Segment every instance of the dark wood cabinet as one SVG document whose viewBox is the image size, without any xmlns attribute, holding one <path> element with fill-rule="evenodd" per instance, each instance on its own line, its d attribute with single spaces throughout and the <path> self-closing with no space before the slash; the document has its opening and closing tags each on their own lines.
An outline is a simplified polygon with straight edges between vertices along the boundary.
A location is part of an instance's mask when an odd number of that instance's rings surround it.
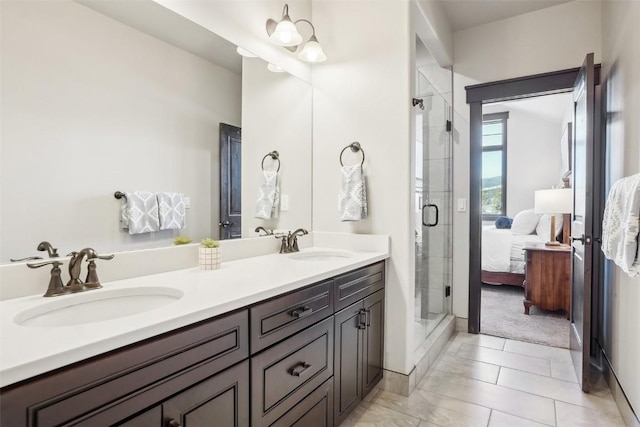
<svg viewBox="0 0 640 427">
<path fill-rule="evenodd" d="M 247 360 L 239 364 L 196 385 L 176 395 L 162 404 L 163 421 L 161 425 L 169 427 L 179 426 L 186 427 L 210 427 L 214 419 L 216 427 L 249 427 L 249 364 Z"/>
<path fill-rule="evenodd" d="M 307 396 L 288 412 L 270 426 L 273 427 L 334 427 L 333 402 L 333 393 L 334 387 L 332 379 L 329 379 L 321 386 Z"/>
<path fill-rule="evenodd" d="M 569 318 L 571 281 L 570 277 L 571 261 L 571 246 L 548 246 L 530 243 L 524 246 L 526 257 L 525 284 L 524 312 L 528 315 L 530 306 L 534 305 L 545 310 L 564 310 Z"/>
<path fill-rule="evenodd" d="M 349 306 L 335 315 L 334 401 L 335 425 L 342 423 L 350 413 L 382 378 L 383 373 L 384 323 L 384 290 L 380 290 L 365 298 Z"/>
<path fill-rule="evenodd" d="M 363 303 L 366 317 L 366 328 L 362 330 L 364 335 L 362 368 L 363 372 L 363 396 L 366 396 L 381 379 L 383 375 L 384 323 L 384 290 L 381 290 L 366 298 Z"/>
<path fill-rule="evenodd" d="M 379 262 L 353 271 L 244 308 L 178 329 L 3 388 L 0 392 L 0 424 L 4 427 L 102 426 L 127 427 L 195 427 L 215 425 L 221 427 L 337 427 L 382 377 L 384 338 L 384 262 Z"/>
<path fill-rule="evenodd" d="M 251 386 L 252 416 L 251 424 L 255 427 L 269 426 L 276 420 L 333 375 L 333 316 L 250 358 L 252 382 Z"/>
</svg>

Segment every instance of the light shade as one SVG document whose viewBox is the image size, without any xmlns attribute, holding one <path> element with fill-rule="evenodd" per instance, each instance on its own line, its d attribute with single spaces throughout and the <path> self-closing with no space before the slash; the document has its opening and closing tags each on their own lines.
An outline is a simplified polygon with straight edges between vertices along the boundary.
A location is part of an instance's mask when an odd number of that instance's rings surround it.
<svg viewBox="0 0 640 427">
<path fill-rule="evenodd" d="M 536 214 L 558 214 L 571 213 L 573 208 L 573 191 L 570 189 L 549 189 L 547 190 L 539 190 L 535 191 L 535 196 L 534 209 Z"/>
<path fill-rule="evenodd" d="M 272 72 L 279 73 L 281 73 L 285 71 L 280 67 L 272 63 L 268 63 L 267 65 L 267 69 Z"/>
<path fill-rule="evenodd" d="M 288 15 L 285 15 L 277 25 L 274 31 L 269 36 L 270 40 L 274 43 L 280 46 L 297 46 L 304 40 L 297 30 L 294 24 L 291 20 Z"/>
<path fill-rule="evenodd" d="M 238 46 L 236 49 L 237 53 L 242 56 L 252 58 L 256 57 L 256 55 L 249 51 L 243 48 Z"/>
<path fill-rule="evenodd" d="M 301 60 L 312 63 L 317 63 L 324 62 L 327 58 L 321 46 L 317 40 L 314 34 L 309 40 L 303 47 L 301 51 L 298 56 Z"/>
</svg>

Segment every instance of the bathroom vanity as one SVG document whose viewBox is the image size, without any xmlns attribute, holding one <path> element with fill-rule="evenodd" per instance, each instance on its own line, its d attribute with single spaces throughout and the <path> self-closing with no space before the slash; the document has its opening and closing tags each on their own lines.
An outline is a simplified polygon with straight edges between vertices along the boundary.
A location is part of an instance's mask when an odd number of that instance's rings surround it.
<svg viewBox="0 0 640 427">
<path fill-rule="evenodd" d="M 255 263 L 271 261 L 288 264 L 287 278 L 273 278 L 270 271 L 253 275 L 253 280 L 280 284 L 267 291 L 262 289 L 251 298 L 244 296 L 235 299 L 236 304 L 214 302 L 222 312 L 188 323 L 194 317 L 185 311 L 177 319 L 188 324 L 137 341 L 133 332 L 125 333 L 130 343 L 7 385 L 0 390 L 1 408 L 0 423 L 4 426 L 185 426 L 215 425 L 220 426 L 338 426 L 383 376 L 385 255 L 356 253 L 350 260 L 315 261 L 272 255 L 234 262 L 227 270 L 244 269 Z M 96 332 L 127 319 L 133 324 L 139 317 L 144 325 L 145 314 L 92 324 Z M 130 280 L 136 283 L 142 279 L 156 284 L 168 276 L 179 277 L 179 271 Z M 185 270 L 184 274 L 217 279 L 225 274 Z M 156 310 L 165 311 L 168 318 L 182 309 L 177 302 Z M 27 367 L 15 367 L 22 377 L 40 364 L 34 362 Z M 84 346 L 79 342 L 74 350 L 72 343 L 64 353 L 71 357 Z M 49 334 L 72 332 L 74 328 L 64 328 L 47 328 Z M 184 290 L 185 296 L 200 289 L 200 284 Z M 101 341 L 117 342 L 117 333 Z M 99 339 L 88 347 L 104 348 Z M 239 284 L 236 289 L 240 296 L 245 290 Z"/>
</svg>

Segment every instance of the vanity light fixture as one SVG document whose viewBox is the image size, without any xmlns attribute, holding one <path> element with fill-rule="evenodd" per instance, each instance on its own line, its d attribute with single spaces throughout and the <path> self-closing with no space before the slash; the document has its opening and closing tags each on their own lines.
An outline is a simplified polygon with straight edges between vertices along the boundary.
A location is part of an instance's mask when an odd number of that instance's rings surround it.
<svg viewBox="0 0 640 427">
<path fill-rule="evenodd" d="M 297 30 L 296 25 L 301 22 L 306 22 L 311 26 L 312 34 L 308 41 L 303 45 L 302 49 L 298 55 L 298 58 L 306 62 L 315 63 L 325 62 L 327 58 L 315 34 L 315 27 L 309 20 L 301 19 L 292 22 L 288 14 L 288 6 L 286 3 L 283 10 L 283 17 L 279 23 L 269 18 L 266 23 L 266 29 L 271 41 L 280 46 L 284 47 L 292 52 L 296 52 L 304 39 Z"/>
<path fill-rule="evenodd" d="M 267 65 L 267 69 L 272 72 L 279 73 L 285 72 L 284 71 L 284 70 L 278 66 L 272 63 L 268 63 Z"/>
<path fill-rule="evenodd" d="M 280 46 L 289 47 L 298 45 L 304 40 L 297 30 L 297 29 L 288 14 L 288 4 L 285 4 L 280 22 L 277 22 L 271 19 L 267 20 L 267 32 L 271 41 Z"/>
</svg>

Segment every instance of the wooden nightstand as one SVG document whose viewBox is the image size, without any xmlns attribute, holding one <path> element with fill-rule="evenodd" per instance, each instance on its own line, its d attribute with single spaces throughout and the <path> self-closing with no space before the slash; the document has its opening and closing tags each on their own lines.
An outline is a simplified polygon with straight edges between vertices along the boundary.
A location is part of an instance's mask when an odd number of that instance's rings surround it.
<svg viewBox="0 0 640 427">
<path fill-rule="evenodd" d="M 567 245 L 555 246 L 547 246 L 543 243 L 529 243 L 524 245 L 526 265 L 524 286 L 525 290 L 525 297 L 523 302 L 526 314 L 528 315 L 530 306 L 534 305 L 544 310 L 564 310 L 569 319 L 571 279 L 570 275 L 571 247 Z"/>
</svg>

